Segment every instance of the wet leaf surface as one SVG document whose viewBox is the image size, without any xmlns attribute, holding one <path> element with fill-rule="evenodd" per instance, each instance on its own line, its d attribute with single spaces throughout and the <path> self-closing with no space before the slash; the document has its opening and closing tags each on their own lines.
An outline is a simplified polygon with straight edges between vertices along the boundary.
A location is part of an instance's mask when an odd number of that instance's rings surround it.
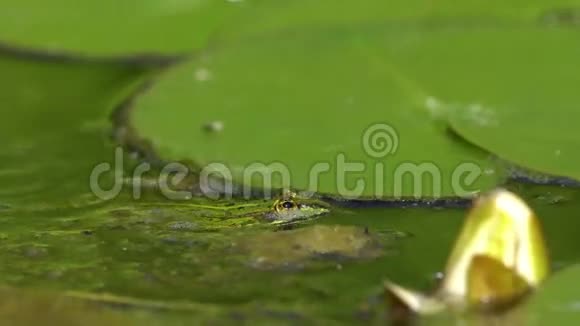
<svg viewBox="0 0 580 326">
<path fill-rule="evenodd" d="M 263 179 L 256 177 L 261 173 L 273 176 L 271 187 L 281 187 L 288 184 L 295 188 L 348 197 L 437 196 L 466 196 L 472 191 L 490 189 L 502 181 L 503 171 L 483 152 L 450 136 L 445 125 L 436 115 L 446 111 L 432 112 L 431 96 L 438 94 L 425 89 L 398 67 L 411 56 L 424 54 L 427 62 L 435 63 L 432 53 L 438 48 L 433 38 L 445 38 L 454 32 L 421 30 L 389 31 L 377 25 L 372 27 L 329 28 L 263 39 L 258 42 L 238 42 L 207 52 L 200 60 L 175 68 L 138 101 L 133 111 L 133 123 L 140 135 L 152 141 L 163 157 L 176 159 L 189 158 L 202 166 L 223 163 L 236 182 L 264 187 Z M 213 121 L 223 123 L 223 131 L 208 133 L 203 126 Z M 414 45 L 432 41 L 432 48 L 416 49 Z M 167 106 L 172 108 L 172 115 L 165 114 Z M 192 108 L 212 108 L 197 112 Z M 473 39 L 471 44 L 477 44 L 482 40 Z M 287 174 L 287 181 L 279 176 Z M 414 185 L 421 179 L 421 186 Z"/>
</svg>

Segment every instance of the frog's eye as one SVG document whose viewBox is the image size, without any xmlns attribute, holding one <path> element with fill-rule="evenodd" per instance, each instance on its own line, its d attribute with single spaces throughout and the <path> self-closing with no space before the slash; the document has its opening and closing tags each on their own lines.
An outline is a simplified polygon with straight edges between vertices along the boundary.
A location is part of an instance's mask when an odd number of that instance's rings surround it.
<svg viewBox="0 0 580 326">
<path fill-rule="evenodd" d="M 285 201 L 283 202 L 282 202 L 281 206 L 286 209 L 291 209 L 295 207 L 297 205 L 293 202 L 289 201 Z"/>
<path fill-rule="evenodd" d="M 297 205 L 294 201 L 288 200 L 281 200 L 276 203 L 275 207 L 277 211 L 289 210 L 297 207 Z"/>
</svg>

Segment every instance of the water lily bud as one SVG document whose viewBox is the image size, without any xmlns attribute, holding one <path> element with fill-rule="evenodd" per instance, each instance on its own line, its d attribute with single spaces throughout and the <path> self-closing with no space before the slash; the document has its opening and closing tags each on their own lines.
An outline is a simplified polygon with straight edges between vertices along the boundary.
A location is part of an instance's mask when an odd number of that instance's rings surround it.
<svg viewBox="0 0 580 326">
<path fill-rule="evenodd" d="M 464 298 L 469 296 L 472 301 L 493 302 L 495 296 L 493 292 L 497 292 L 497 298 L 504 298 L 509 287 L 513 287 L 513 295 L 523 292 L 529 287 L 535 287 L 546 278 L 548 271 L 548 260 L 541 228 L 537 219 L 534 214 L 524 201 L 514 194 L 504 190 L 496 190 L 490 194 L 477 200 L 474 206 L 468 215 L 459 237 L 450 256 L 445 269 L 445 274 L 440 291 L 451 296 Z M 479 294 L 478 290 L 484 287 L 483 282 L 489 283 L 484 293 Z M 523 289 L 522 284 L 527 285 Z"/>
<path fill-rule="evenodd" d="M 440 311 L 445 307 L 457 308 L 476 307 L 496 307 L 512 303 L 537 286 L 547 277 L 549 270 L 547 253 L 539 221 L 524 201 L 514 194 L 500 189 L 478 199 L 469 213 L 446 265 L 445 274 L 440 287 L 432 296 L 425 296 L 406 289 L 389 282 L 384 283 L 388 292 L 406 305 L 408 309 L 420 314 L 428 314 Z"/>
</svg>

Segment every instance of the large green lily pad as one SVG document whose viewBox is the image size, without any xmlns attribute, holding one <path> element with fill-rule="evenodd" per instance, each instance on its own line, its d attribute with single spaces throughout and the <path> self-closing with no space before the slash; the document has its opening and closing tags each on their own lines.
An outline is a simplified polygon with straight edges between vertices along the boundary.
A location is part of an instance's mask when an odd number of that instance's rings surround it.
<svg viewBox="0 0 580 326">
<path fill-rule="evenodd" d="M 553 21 L 559 11 L 574 7 L 577 3 L 572 0 L 545 1 L 540 0 L 505 3 L 498 1 L 494 4 L 483 0 L 472 1 L 458 5 L 453 1 L 430 2 L 421 0 L 403 1 L 366 0 L 360 1 L 339 1 L 323 0 L 319 1 L 205 0 L 159 0 L 89 1 L 59 0 L 48 2 L 40 0 L 1 0 L 0 5 L 0 44 L 43 51 L 63 51 L 74 54 L 110 56 L 140 54 L 160 54 L 171 55 L 180 54 L 203 47 L 214 34 L 246 34 L 250 32 L 262 33 L 277 28 L 282 29 L 299 25 L 305 27 L 326 24 L 361 22 L 415 22 L 418 18 L 428 24 L 446 22 L 450 20 L 469 24 L 489 21 L 510 22 L 520 22 L 544 20 Z M 241 9 L 246 11 L 245 15 L 237 16 Z"/>
<path fill-rule="evenodd" d="M 307 29 L 323 25 L 337 25 L 356 23 L 371 23 L 384 22 L 396 26 L 405 25 L 409 26 L 418 25 L 429 27 L 454 24 L 463 27 L 479 25 L 536 23 L 541 24 L 566 24 L 574 21 L 579 3 L 575 0 L 557 0 L 553 1 L 539 0 L 525 1 L 521 0 L 508 2 L 500 1 L 472 0 L 458 4 L 457 1 L 449 0 L 436 1 L 412 0 L 386 1 L 380 0 L 344 1 L 323 0 L 315 1 L 302 0 L 282 1 L 258 0 L 245 0 L 243 8 L 247 13 L 236 17 L 235 24 L 220 32 L 229 35 L 267 34 L 275 30 L 292 29 L 298 27 Z"/>
<path fill-rule="evenodd" d="M 292 187 L 345 196 L 465 195 L 470 191 L 486 190 L 496 185 L 504 173 L 488 160 L 488 155 L 450 136 L 441 121 L 467 111 L 475 124 L 493 125 L 496 120 L 492 107 L 527 107 L 532 91 L 537 108 L 551 104 L 557 93 L 573 87 L 573 72 L 568 70 L 568 86 L 545 85 L 550 89 L 543 92 L 533 92 L 533 80 L 528 77 L 533 66 L 543 65 L 536 75 L 539 80 L 543 75 L 554 76 L 570 65 L 577 52 L 574 40 L 578 32 L 552 23 L 561 23 L 552 9 L 536 4 L 518 14 L 511 7 L 475 15 L 477 5 L 462 8 L 440 7 L 411 18 L 401 9 L 382 21 L 364 16 L 355 9 L 353 15 L 332 14 L 293 15 L 294 6 L 269 8 L 271 15 L 261 15 L 221 40 L 223 44 L 205 52 L 194 61 L 173 70 L 139 101 L 134 114 L 134 123 L 140 135 L 152 140 L 166 157 L 192 159 L 200 164 L 225 163 L 236 182 L 264 185 L 262 181 L 248 176 L 254 168 L 266 173 L 282 169 L 289 172 Z M 386 141 L 392 152 L 370 153 L 364 147 L 366 131 L 382 127 L 376 124 L 387 124 Z M 454 173 L 462 169 L 472 171 L 479 177 L 467 187 L 453 187 Z M 339 164 L 343 157 L 346 161 L 363 163 L 365 171 L 343 175 Z M 327 163 L 330 171 L 313 180 L 312 171 Z M 504 130 L 504 147 L 519 143 L 517 137 L 508 136 Z M 467 125 L 467 131 L 457 128 L 461 135 L 469 135 L 477 130 Z M 383 175 L 376 172 L 377 162 L 385 165 Z M 574 100 L 569 97 L 560 100 L 565 107 Z M 400 177 L 411 170 L 417 173 L 414 177 Z M 273 182 L 274 187 L 288 185 L 283 182 Z M 364 186 L 356 188 L 357 180 L 363 180 Z M 218 125 L 211 136 L 206 131 Z M 276 162 L 285 166 L 263 166 Z M 497 133 L 486 142 L 500 138 Z"/>
<path fill-rule="evenodd" d="M 367 36 L 364 32 L 352 34 L 345 31 L 327 31 L 315 36 L 304 35 L 299 38 L 279 38 L 251 44 L 239 44 L 206 54 L 204 59 L 175 69 L 150 92 L 139 100 L 134 112 L 135 125 L 143 136 L 152 140 L 168 157 L 189 158 L 203 165 L 225 161 L 237 182 L 243 182 L 254 167 L 268 174 L 267 165 L 276 162 L 285 166 L 271 168 L 289 172 L 292 187 L 345 196 L 363 195 L 376 197 L 408 195 L 429 196 L 466 194 L 453 190 L 451 181 L 454 172 L 464 167 L 476 171 L 479 178 L 465 189 L 474 191 L 494 187 L 498 178 L 485 153 L 461 143 L 447 134 L 443 125 L 437 125 L 425 104 L 429 97 L 390 62 L 389 49 L 397 39 L 394 35 Z M 356 173 L 345 171 L 340 166 L 340 160 L 358 163 L 364 171 Z M 423 168 L 435 177 L 401 177 L 403 171 L 418 171 Z M 386 142 L 373 149 L 372 138 L 364 138 L 372 134 L 383 135 Z M 203 126 L 223 123 L 224 129 L 209 135 Z M 309 179 L 317 167 L 331 171 L 321 174 L 319 180 Z M 355 188 L 358 179 L 364 180 L 364 187 Z M 280 181 L 272 187 L 286 186 Z M 213 77 L 205 82 L 205 73 Z M 344 189 L 339 178 L 344 178 Z M 257 186 L 262 180 L 253 180 Z"/>
<path fill-rule="evenodd" d="M 276 36 L 245 42 L 233 42 L 206 53 L 197 60 L 172 70 L 147 94 L 140 99 L 134 111 L 134 124 L 141 135 L 152 140 L 167 157 L 192 159 L 203 165 L 216 162 L 227 162 L 235 181 L 245 182 L 244 172 L 253 163 L 282 163 L 288 168 L 293 188 L 311 189 L 314 182 L 309 179 L 314 166 L 329 164 L 331 172 L 321 174 L 314 191 L 349 196 L 358 194 L 376 197 L 404 195 L 466 195 L 453 186 L 453 175 L 463 169 L 476 172 L 478 178 L 464 189 L 470 191 L 485 190 L 496 185 L 500 175 L 488 160 L 488 154 L 465 144 L 449 135 L 443 123 L 437 123 L 446 113 L 446 106 L 438 99 L 443 98 L 465 102 L 465 88 L 477 95 L 477 99 L 486 95 L 485 90 L 464 84 L 454 92 L 441 92 L 442 86 L 425 82 L 465 70 L 466 64 L 474 74 L 480 71 L 473 60 L 460 65 L 449 59 L 448 52 L 475 52 L 486 44 L 497 49 L 510 39 L 501 28 L 472 29 L 469 33 L 450 28 L 425 29 L 419 26 L 395 28 L 379 25 L 320 28 L 305 32 L 281 33 Z M 365 132 L 381 127 L 388 125 L 383 133 L 388 151 L 370 150 L 365 146 L 370 140 L 365 138 Z M 364 163 L 365 172 L 343 174 L 347 190 L 341 188 L 340 157 L 349 162 Z M 428 176 L 402 177 L 404 170 L 420 173 L 421 167 Z M 223 130 L 208 134 L 206 125 L 223 124 Z M 375 172 L 378 163 L 384 164 L 382 177 Z M 359 177 L 365 184 L 363 188 L 354 189 Z M 442 80 L 451 85 L 458 85 L 456 80 Z M 478 53 L 483 60 L 486 53 Z"/>
<path fill-rule="evenodd" d="M 495 51 L 483 46 L 479 50 L 485 54 L 485 58 L 481 58 L 476 53 L 452 52 L 448 56 L 463 70 L 451 71 L 446 74 L 445 85 L 442 77 L 437 81 L 449 92 L 460 90 L 465 104 L 455 106 L 450 118 L 450 124 L 460 135 L 475 144 L 503 158 L 535 171 L 580 179 L 580 151 L 580 140 L 576 126 L 580 118 L 580 96 L 577 90 L 580 83 L 580 76 L 574 68 L 580 55 L 580 30 L 560 28 L 540 29 L 530 29 L 525 35 L 516 30 L 507 31 L 503 38 L 493 43 L 501 44 L 501 51 Z M 468 71 L 470 62 L 480 67 L 477 74 Z M 468 87 L 461 86 L 469 83 Z"/>
<path fill-rule="evenodd" d="M 574 265 L 557 272 L 548 279 L 531 298 L 521 314 L 526 318 L 528 324 L 535 325 L 543 325 L 547 323 L 556 323 L 562 325 L 570 325 L 577 324 L 580 320 L 580 313 L 578 310 L 578 299 L 580 292 L 577 287 L 571 284 L 575 284 L 580 276 L 580 265 Z"/>
<path fill-rule="evenodd" d="M 0 4 L 0 41 L 10 46 L 31 48 L 43 51 L 65 51 L 76 54 L 89 55 L 99 55 L 166 54 L 174 55 L 200 48 L 205 45 L 210 34 L 218 28 L 237 4 L 223 0 L 181 0 L 161 1 L 157 0 L 91 1 L 60 0 L 48 2 L 44 1 L 22 1 L 2 0 Z"/>
</svg>

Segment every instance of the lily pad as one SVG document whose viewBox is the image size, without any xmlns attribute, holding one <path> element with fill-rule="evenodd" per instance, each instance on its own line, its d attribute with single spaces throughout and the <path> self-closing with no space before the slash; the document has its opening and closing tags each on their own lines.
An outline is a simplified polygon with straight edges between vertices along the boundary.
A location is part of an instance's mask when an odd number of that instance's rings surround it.
<svg viewBox="0 0 580 326">
<path fill-rule="evenodd" d="M 173 69 L 150 91 L 138 100 L 134 109 L 133 122 L 139 134 L 153 142 L 165 158 L 189 158 L 202 165 L 225 162 L 235 182 L 274 187 L 288 186 L 281 179 L 268 185 L 248 176 L 254 169 L 267 175 L 274 170 L 288 172 L 291 187 L 348 197 L 431 196 L 458 196 L 492 188 L 501 180 L 502 172 L 496 170 L 487 153 L 462 142 L 448 133 L 444 121 L 446 108 L 439 98 L 461 101 L 471 91 L 478 99 L 487 95 L 484 90 L 444 76 L 463 73 L 467 65 L 474 75 L 479 71 L 475 60 L 459 63 L 449 59 L 449 49 L 456 53 L 470 53 L 487 45 L 497 48 L 510 39 L 502 28 L 469 29 L 441 28 L 424 28 L 419 25 L 394 27 L 378 24 L 369 26 L 356 25 L 287 32 L 253 41 L 230 42 L 205 53 L 197 60 Z M 433 79 L 456 88 L 451 92 L 442 92 L 440 84 L 430 83 Z M 488 54 L 478 53 L 482 60 Z M 470 172 L 473 179 L 465 181 Z M 495 38 L 504 40 L 497 45 Z"/>
<path fill-rule="evenodd" d="M 439 1 L 435 4 L 423 1 L 386 1 L 374 0 L 337 2 L 328 0 L 318 1 L 202 0 L 160 0 L 90 1 L 59 0 L 48 2 L 39 0 L 17 1 L 0 1 L 0 41 L 10 46 L 29 48 L 44 51 L 63 51 L 75 54 L 112 56 L 150 53 L 170 55 L 179 54 L 203 47 L 214 33 L 232 33 L 263 32 L 275 27 L 281 28 L 326 23 L 365 22 L 391 20 L 398 21 L 415 20 L 419 18 L 434 22 L 451 18 L 468 21 L 486 19 L 505 21 L 525 21 L 534 20 L 559 8 L 569 8 L 576 3 L 569 0 L 547 1 L 539 0 L 510 4 L 497 1 L 497 5 L 490 5 L 489 1 L 471 1 L 460 6 L 453 1 Z M 238 19 L 233 13 L 245 8 L 247 14 Z"/>
<path fill-rule="evenodd" d="M 577 283 L 578 277 L 580 277 L 580 265 L 573 265 L 555 273 L 551 278 L 547 280 L 533 296 L 524 308 L 527 323 L 531 325 L 543 325 L 547 323 L 556 323 L 562 325 L 570 325 L 580 323 L 580 309 L 579 305 L 580 291 L 578 287 L 571 285 Z"/>
<path fill-rule="evenodd" d="M 430 26 L 455 24 L 465 27 L 481 25 L 532 23 L 553 24 L 569 24 L 577 14 L 578 1 L 572 0 L 560 0 L 550 1 L 542 0 L 520 1 L 496 1 L 474 0 L 460 4 L 452 0 L 444 0 L 433 2 L 420 0 L 400 1 L 367 0 L 357 1 L 344 1 L 322 0 L 317 1 L 299 0 L 287 1 L 245 0 L 243 8 L 247 14 L 236 17 L 236 28 L 228 28 L 221 33 L 231 35 L 266 34 L 276 30 L 292 29 L 297 27 L 310 28 L 322 25 L 338 25 L 356 23 L 372 23 L 383 22 L 394 25 L 418 25 Z"/>
<path fill-rule="evenodd" d="M 0 1 L 0 40 L 7 45 L 45 51 L 66 51 L 74 54 L 115 56 L 152 53 L 174 55 L 200 48 L 205 45 L 210 34 L 224 22 L 230 12 L 237 7 L 235 3 L 223 0 L 183 0 L 161 1 L 156 0 L 102 1 L 88 1 L 58 0 L 49 2 L 43 1 Z"/>
<path fill-rule="evenodd" d="M 573 68 L 580 54 L 579 29 L 545 28 L 514 29 L 505 31 L 503 37 L 488 42 L 496 46 L 490 47 L 482 45 L 479 49 L 481 54 L 475 52 L 463 53 L 454 52 L 449 54 L 449 60 L 455 60 L 457 66 L 465 68 L 447 72 L 445 89 L 448 93 L 459 89 L 465 99 L 463 104 L 455 106 L 449 118 L 451 127 L 467 140 L 505 159 L 538 172 L 580 179 L 580 167 L 577 163 L 580 159 L 580 144 L 576 123 L 580 118 L 579 104 L 580 98 L 576 87 L 580 82 L 580 77 Z M 468 62 L 480 66 L 477 75 L 470 71 Z M 470 87 L 461 87 L 467 80 Z M 501 47 L 501 52 L 490 49 Z"/>
</svg>

